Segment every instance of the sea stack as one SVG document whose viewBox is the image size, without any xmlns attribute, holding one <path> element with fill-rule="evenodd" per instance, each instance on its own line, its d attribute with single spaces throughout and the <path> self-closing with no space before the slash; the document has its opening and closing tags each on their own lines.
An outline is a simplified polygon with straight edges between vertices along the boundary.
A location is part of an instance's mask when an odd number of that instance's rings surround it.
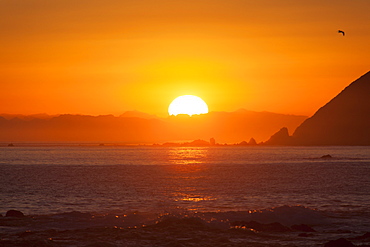
<svg viewBox="0 0 370 247">
<path fill-rule="evenodd" d="M 313 116 L 305 120 L 293 133 L 292 140 L 295 145 L 370 145 L 370 71 L 361 77 L 353 82 L 329 102 L 318 110 Z"/>
</svg>

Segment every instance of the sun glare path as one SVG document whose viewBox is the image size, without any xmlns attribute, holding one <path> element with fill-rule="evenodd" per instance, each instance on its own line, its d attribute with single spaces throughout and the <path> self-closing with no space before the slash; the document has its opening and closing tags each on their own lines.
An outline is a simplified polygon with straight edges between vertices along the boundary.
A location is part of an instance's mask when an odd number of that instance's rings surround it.
<svg viewBox="0 0 370 247">
<path fill-rule="evenodd" d="M 184 96 L 180 96 L 173 100 L 169 106 L 168 111 L 169 115 L 187 114 L 189 116 L 208 113 L 208 107 L 206 103 L 199 97 L 192 95 L 182 95 Z"/>
</svg>

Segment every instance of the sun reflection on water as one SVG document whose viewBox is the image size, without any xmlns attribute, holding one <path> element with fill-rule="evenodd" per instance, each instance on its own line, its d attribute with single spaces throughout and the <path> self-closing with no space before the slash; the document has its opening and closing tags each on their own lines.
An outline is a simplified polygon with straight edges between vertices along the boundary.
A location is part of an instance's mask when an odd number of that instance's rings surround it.
<svg viewBox="0 0 370 247">
<path fill-rule="evenodd" d="M 208 201 L 215 200 L 215 198 L 208 196 L 202 196 L 198 195 L 194 196 L 184 194 L 184 196 L 177 200 L 175 201 L 186 201 L 193 202 Z"/>
<path fill-rule="evenodd" d="M 178 165 L 198 164 L 202 164 L 206 162 L 208 157 L 208 148 L 200 147 L 181 147 L 177 148 L 171 148 L 168 153 L 168 159 L 171 164 Z"/>
<path fill-rule="evenodd" d="M 203 207 L 198 203 L 204 203 L 217 200 L 218 199 L 210 195 L 205 195 L 190 193 L 174 193 L 174 200 L 175 202 L 179 202 L 186 203 L 187 207 L 186 205 L 187 210 L 192 211 L 196 211 Z"/>
<path fill-rule="evenodd" d="M 214 197 L 215 196 L 208 193 L 202 193 L 203 189 L 202 185 L 209 166 L 207 165 L 209 157 L 209 147 L 176 147 L 168 150 L 168 162 L 172 165 L 168 167 L 173 173 L 177 186 L 172 189 L 174 189 L 171 194 L 174 201 L 186 205 L 186 208 L 191 211 L 197 210 L 207 203 L 218 199 Z"/>
</svg>

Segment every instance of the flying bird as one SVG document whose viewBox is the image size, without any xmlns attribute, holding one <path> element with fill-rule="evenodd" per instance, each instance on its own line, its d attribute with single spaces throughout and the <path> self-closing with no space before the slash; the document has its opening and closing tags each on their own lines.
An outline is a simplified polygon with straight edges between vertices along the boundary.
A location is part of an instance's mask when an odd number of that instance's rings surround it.
<svg viewBox="0 0 370 247">
<path fill-rule="evenodd" d="M 343 36 L 345 36 L 345 32 L 341 30 L 338 30 L 338 33 L 342 33 Z"/>
</svg>

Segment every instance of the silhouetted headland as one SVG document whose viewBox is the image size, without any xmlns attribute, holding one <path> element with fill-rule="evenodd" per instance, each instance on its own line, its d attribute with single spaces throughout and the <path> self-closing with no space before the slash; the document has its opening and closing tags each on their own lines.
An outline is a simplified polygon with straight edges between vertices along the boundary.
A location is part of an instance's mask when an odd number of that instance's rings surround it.
<svg viewBox="0 0 370 247">
<path fill-rule="evenodd" d="M 287 128 L 283 128 L 273 135 L 265 144 L 272 145 L 370 145 L 370 71 L 361 77 L 353 82 L 329 102 L 318 110 L 313 116 L 305 120 L 295 131 L 292 136 L 289 136 Z"/>
</svg>

